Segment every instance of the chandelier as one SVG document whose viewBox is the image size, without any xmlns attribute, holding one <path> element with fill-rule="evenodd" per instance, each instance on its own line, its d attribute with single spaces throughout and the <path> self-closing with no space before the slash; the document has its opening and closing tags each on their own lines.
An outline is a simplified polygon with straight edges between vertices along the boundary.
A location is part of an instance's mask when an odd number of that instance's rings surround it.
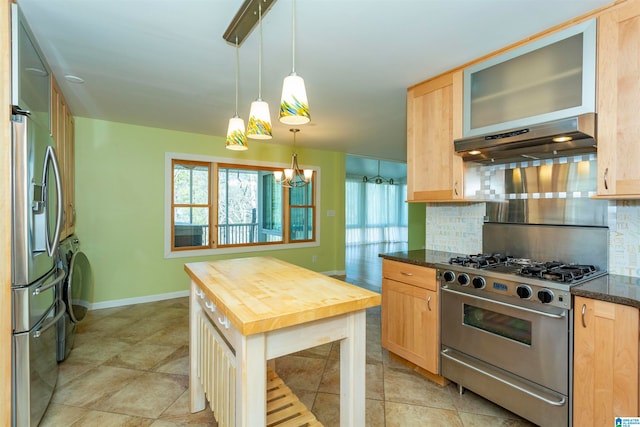
<svg viewBox="0 0 640 427">
<path fill-rule="evenodd" d="M 282 171 L 274 171 L 275 181 L 284 187 L 291 188 L 305 187 L 310 182 L 313 176 L 313 169 L 307 169 L 301 170 L 297 161 L 297 154 L 295 151 L 296 134 L 301 130 L 299 129 L 293 128 L 288 130 L 293 133 L 294 147 L 294 151 L 292 155 L 292 159 L 290 168 L 285 169 Z"/>
<path fill-rule="evenodd" d="M 380 175 L 380 160 L 378 160 L 378 171 L 376 176 L 372 177 L 363 176 L 362 181 L 365 183 L 373 183 L 377 184 L 388 183 L 388 184 L 393 186 L 394 182 L 393 178 L 388 179 L 384 178 Z"/>
</svg>

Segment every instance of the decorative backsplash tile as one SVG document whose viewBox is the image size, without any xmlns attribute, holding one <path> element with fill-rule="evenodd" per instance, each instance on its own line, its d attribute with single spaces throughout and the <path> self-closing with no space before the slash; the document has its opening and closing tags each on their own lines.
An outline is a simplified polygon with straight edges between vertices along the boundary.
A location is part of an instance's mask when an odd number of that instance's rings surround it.
<svg viewBox="0 0 640 427">
<path fill-rule="evenodd" d="M 636 277 L 640 277 L 640 201 L 634 200 L 625 200 L 621 201 L 611 201 L 609 208 L 610 246 L 609 247 L 609 272 L 613 274 L 617 274 Z"/>
<path fill-rule="evenodd" d="M 482 252 L 482 229 L 485 212 L 485 203 L 466 203 L 464 204 L 426 204 L 426 228 L 425 249 L 470 254 Z M 630 200 L 609 202 L 608 215 L 608 225 L 610 229 L 609 256 L 609 265 L 608 269 L 611 274 L 616 274 L 635 277 L 640 277 L 640 201 Z"/>
<path fill-rule="evenodd" d="M 425 249 L 468 254 L 482 253 L 482 228 L 485 211 L 485 203 L 466 203 L 464 204 L 426 204 L 426 230 Z"/>
</svg>

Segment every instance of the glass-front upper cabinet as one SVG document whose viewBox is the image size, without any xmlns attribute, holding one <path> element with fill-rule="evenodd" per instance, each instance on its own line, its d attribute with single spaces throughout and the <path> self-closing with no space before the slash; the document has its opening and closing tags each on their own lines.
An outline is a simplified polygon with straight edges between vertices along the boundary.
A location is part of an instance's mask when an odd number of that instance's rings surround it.
<svg viewBox="0 0 640 427">
<path fill-rule="evenodd" d="M 474 136 L 526 126 L 595 111 L 596 27 L 596 20 L 592 19 L 472 66 L 464 70 L 464 137 Z"/>
</svg>

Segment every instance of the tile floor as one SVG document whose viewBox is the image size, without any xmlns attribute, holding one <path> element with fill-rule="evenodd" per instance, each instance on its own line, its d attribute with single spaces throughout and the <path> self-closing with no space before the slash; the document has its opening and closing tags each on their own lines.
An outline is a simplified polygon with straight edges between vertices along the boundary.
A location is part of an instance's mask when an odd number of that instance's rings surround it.
<svg viewBox="0 0 640 427">
<path fill-rule="evenodd" d="M 68 359 L 59 366 L 60 371 L 56 392 L 40 426 L 149 426 L 160 427 L 182 425 L 216 425 L 210 409 L 190 415 L 188 409 L 188 299 L 182 298 L 119 308 L 91 311 L 80 327 L 75 346 Z M 367 312 L 367 426 L 465 426 L 527 426 L 531 424 L 467 391 L 460 397 L 454 385 L 441 388 L 388 357 L 388 353 L 380 347 L 380 311 L 378 307 Z M 339 345 L 335 342 L 276 360 L 276 371 L 325 426 L 339 426 Z"/>
<path fill-rule="evenodd" d="M 56 427 L 65 426 L 144 426 L 165 427 L 182 425 L 201 426 L 217 426 L 210 408 L 195 414 L 188 413 L 188 298 L 175 299 L 123 307 L 90 311 L 79 327 L 74 348 L 67 360 L 59 365 L 59 378 L 52 401 L 40 425 Z M 441 388 L 389 357 L 388 352 L 380 345 L 380 307 L 367 311 L 367 360 L 366 425 L 374 427 L 451 426 L 471 427 L 492 426 L 532 426 L 532 424 L 468 391 L 460 397 L 454 384 Z M 276 370 L 280 376 L 326 427 L 339 426 L 339 343 L 331 343 L 277 359 Z M 368 280 L 362 280 L 359 285 L 376 288 Z"/>
</svg>

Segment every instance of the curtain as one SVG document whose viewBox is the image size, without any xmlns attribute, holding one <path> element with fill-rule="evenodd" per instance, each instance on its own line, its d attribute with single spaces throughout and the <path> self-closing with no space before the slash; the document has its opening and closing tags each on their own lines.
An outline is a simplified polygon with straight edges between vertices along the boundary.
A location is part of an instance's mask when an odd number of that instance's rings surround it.
<svg viewBox="0 0 640 427">
<path fill-rule="evenodd" d="M 380 184 L 364 183 L 361 178 L 347 178 L 346 183 L 346 244 L 361 244 L 389 242 L 408 242 L 407 222 L 408 210 L 406 202 L 406 183 L 390 185 L 386 183 Z"/>
</svg>

